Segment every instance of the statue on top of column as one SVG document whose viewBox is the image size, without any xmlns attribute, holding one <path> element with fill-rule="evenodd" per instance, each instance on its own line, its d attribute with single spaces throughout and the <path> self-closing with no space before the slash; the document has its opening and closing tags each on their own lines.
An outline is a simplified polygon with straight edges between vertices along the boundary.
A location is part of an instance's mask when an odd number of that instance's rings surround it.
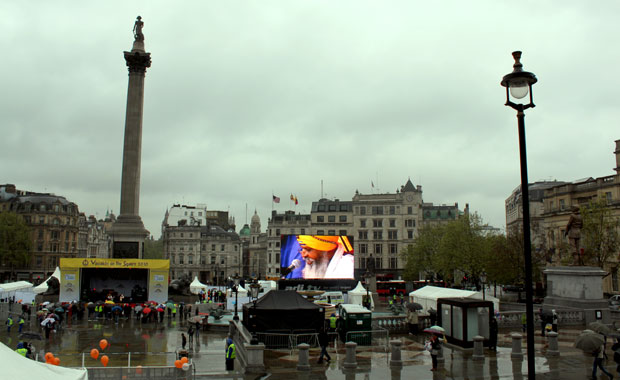
<svg viewBox="0 0 620 380">
<path fill-rule="evenodd" d="M 144 36 L 142 32 L 142 29 L 144 24 L 141 20 L 141 16 L 138 16 L 136 21 L 135 22 L 133 30 L 135 39 L 137 41 L 142 41 L 144 40 Z"/>
<path fill-rule="evenodd" d="M 583 265 L 581 256 L 580 251 L 580 232 L 583 226 L 583 220 L 580 211 L 579 207 L 576 206 L 572 208 L 572 213 L 569 218 L 569 220 L 566 227 L 565 236 L 568 236 L 569 241 L 572 248 L 574 248 L 573 255 L 573 265 Z"/>
</svg>

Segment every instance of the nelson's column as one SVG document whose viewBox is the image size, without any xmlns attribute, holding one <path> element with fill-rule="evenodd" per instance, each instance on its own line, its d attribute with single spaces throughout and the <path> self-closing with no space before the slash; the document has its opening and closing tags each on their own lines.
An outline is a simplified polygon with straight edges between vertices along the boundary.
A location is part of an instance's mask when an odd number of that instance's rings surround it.
<svg viewBox="0 0 620 380">
<path fill-rule="evenodd" d="M 146 70 L 151 64 L 150 53 L 145 52 L 144 43 L 144 37 L 142 30 L 144 24 L 139 15 L 134 26 L 134 39 L 133 46 L 130 52 L 125 51 L 124 55 L 129 73 L 126 114 L 122 170 L 120 213 L 112 227 L 111 235 L 113 243 L 112 248 L 112 258 L 143 258 L 144 241 L 149 234 L 144 225 L 139 214 L 142 129 L 144 94 L 144 82 Z"/>
</svg>

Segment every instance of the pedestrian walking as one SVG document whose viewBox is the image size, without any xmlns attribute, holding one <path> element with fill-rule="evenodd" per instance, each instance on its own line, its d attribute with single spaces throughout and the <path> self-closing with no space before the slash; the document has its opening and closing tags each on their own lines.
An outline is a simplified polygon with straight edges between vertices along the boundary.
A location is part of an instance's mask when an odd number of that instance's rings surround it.
<svg viewBox="0 0 620 380">
<path fill-rule="evenodd" d="M 437 369 L 437 357 L 441 348 L 441 343 L 439 338 L 437 335 L 433 334 L 430 341 L 430 350 L 432 362 L 432 366 L 431 371 L 436 371 Z"/>
<path fill-rule="evenodd" d="M 12 317 L 9 315 L 6 322 L 5 323 L 7 326 L 7 333 L 10 333 L 11 331 L 11 327 L 12 327 L 14 323 Z"/>
<path fill-rule="evenodd" d="M 181 333 L 182 343 L 182 349 L 185 349 L 187 344 L 187 340 L 185 334 L 183 333 Z"/>
<path fill-rule="evenodd" d="M 234 360 L 236 356 L 236 348 L 231 338 L 227 338 L 226 353 L 225 363 L 227 372 L 228 371 L 230 371 L 234 370 Z"/>
<path fill-rule="evenodd" d="M 329 344 L 329 340 L 326 328 L 324 327 L 323 327 L 318 334 L 318 341 L 321 348 L 321 350 L 320 355 L 318 360 L 318 364 L 321 364 L 323 362 L 323 358 L 325 357 L 328 364 L 331 360 L 331 358 L 327 351 L 327 348 Z"/>
<path fill-rule="evenodd" d="M 18 323 L 18 331 L 21 335 L 23 327 L 25 323 L 25 321 L 23 317 L 23 315 L 20 315 Z"/>
<path fill-rule="evenodd" d="M 527 322 L 527 318 L 526 313 L 523 313 L 521 317 L 522 331 L 524 333 L 526 332 Z"/>
<path fill-rule="evenodd" d="M 597 369 L 599 368 L 610 378 L 608 379 L 613 379 L 613 375 L 606 370 L 603 364 L 604 360 L 607 356 L 605 352 L 605 344 L 602 344 L 598 351 L 594 353 L 594 360 L 592 372 L 592 379 L 597 379 L 596 372 L 597 374 Z"/>
<path fill-rule="evenodd" d="M 490 335 L 489 340 L 489 349 L 493 351 L 497 351 L 498 329 L 498 323 L 496 318 L 492 318 L 490 322 L 490 327 L 489 331 Z"/>
<path fill-rule="evenodd" d="M 552 309 L 552 331 L 556 332 L 557 334 L 558 330 L 558 321 L 559 319 L 558 314 L 557 314 L 555 309 Z"/>
<path fill-rule="evenodd" d="M 192 349 L 193 345 L 193 339 L 195 330 L 193 325 L 190 325 L 187 334 L 188 332 L 189 342 L 189 348 Z"/>
</svg>

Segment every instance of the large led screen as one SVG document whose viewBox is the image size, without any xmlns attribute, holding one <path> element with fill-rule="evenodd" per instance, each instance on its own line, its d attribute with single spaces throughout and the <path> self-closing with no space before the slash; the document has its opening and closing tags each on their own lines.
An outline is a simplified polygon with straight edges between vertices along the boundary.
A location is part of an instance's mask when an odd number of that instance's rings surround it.
<svg viewBox="0 0 620 380">
<path fill-rule="evenodd" d="M 354 260 L 353 241 L 351 237 L 345 236 L 305 235 L 281 235 L 281 278 L 286 279 L 354 279 Z"/>
</svg>

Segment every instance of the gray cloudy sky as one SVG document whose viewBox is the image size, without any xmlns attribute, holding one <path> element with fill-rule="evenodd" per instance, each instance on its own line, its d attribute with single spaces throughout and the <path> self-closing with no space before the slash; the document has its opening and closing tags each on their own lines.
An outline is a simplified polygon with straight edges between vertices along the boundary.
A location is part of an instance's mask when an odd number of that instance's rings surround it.
<svg viewBox="0 0 620 380">
<path fill-rule="evenodd" d="M 325 197 L 350 200 L 356 191 L 371 193 L 371 180 L 381 192 L 393 192 L 410 178 L 415 185 L 422 185 L 424 202 L 469 205 L 491 225 L 505 227 L 504 201 L 520 183 L 516 111 L 504 106 L 505 93 L 499 82 L 513 67 L 512 50 L 523 50 L 524 69 L 535 73 L 540 81 L 534 87 L 535 108 L 526 112 L 529 181 L 555 179 L 567 181 L 614 174 L 614 140 L 620 139 L 618 48 L 620 1 L 605 0 L 594 3 L 582 1 L 328 1 L 116 1 L 94 2 L 42 1 L 5 1 L 0 4 L 1 91 L 0 96 L 0 183 L 13 183 L 23 190 L 54 192 L 78 204 L 81 211 L 103 217 L 108 208 L 118 214 L 127 81 L 123 50 L 131 50 L 134 17 L 143 16 L 146 50 L 152 53 L 152 66 L 146 73 L 140 213 L 148 229 L 158 238 L 165 209 L 175 203 L 206 203 L 209 209 L 230 210 L 240 228 L 245 221 L 245 208 L 258 211 L 265 229 L 271 209 L 271 193 L 283 198 L 276 210 L 289 210 L 291 192 L 300 199 L 296 212 L 309 213 L 312 201 L 319 200 L 323 179 Z"/>
</svg>

